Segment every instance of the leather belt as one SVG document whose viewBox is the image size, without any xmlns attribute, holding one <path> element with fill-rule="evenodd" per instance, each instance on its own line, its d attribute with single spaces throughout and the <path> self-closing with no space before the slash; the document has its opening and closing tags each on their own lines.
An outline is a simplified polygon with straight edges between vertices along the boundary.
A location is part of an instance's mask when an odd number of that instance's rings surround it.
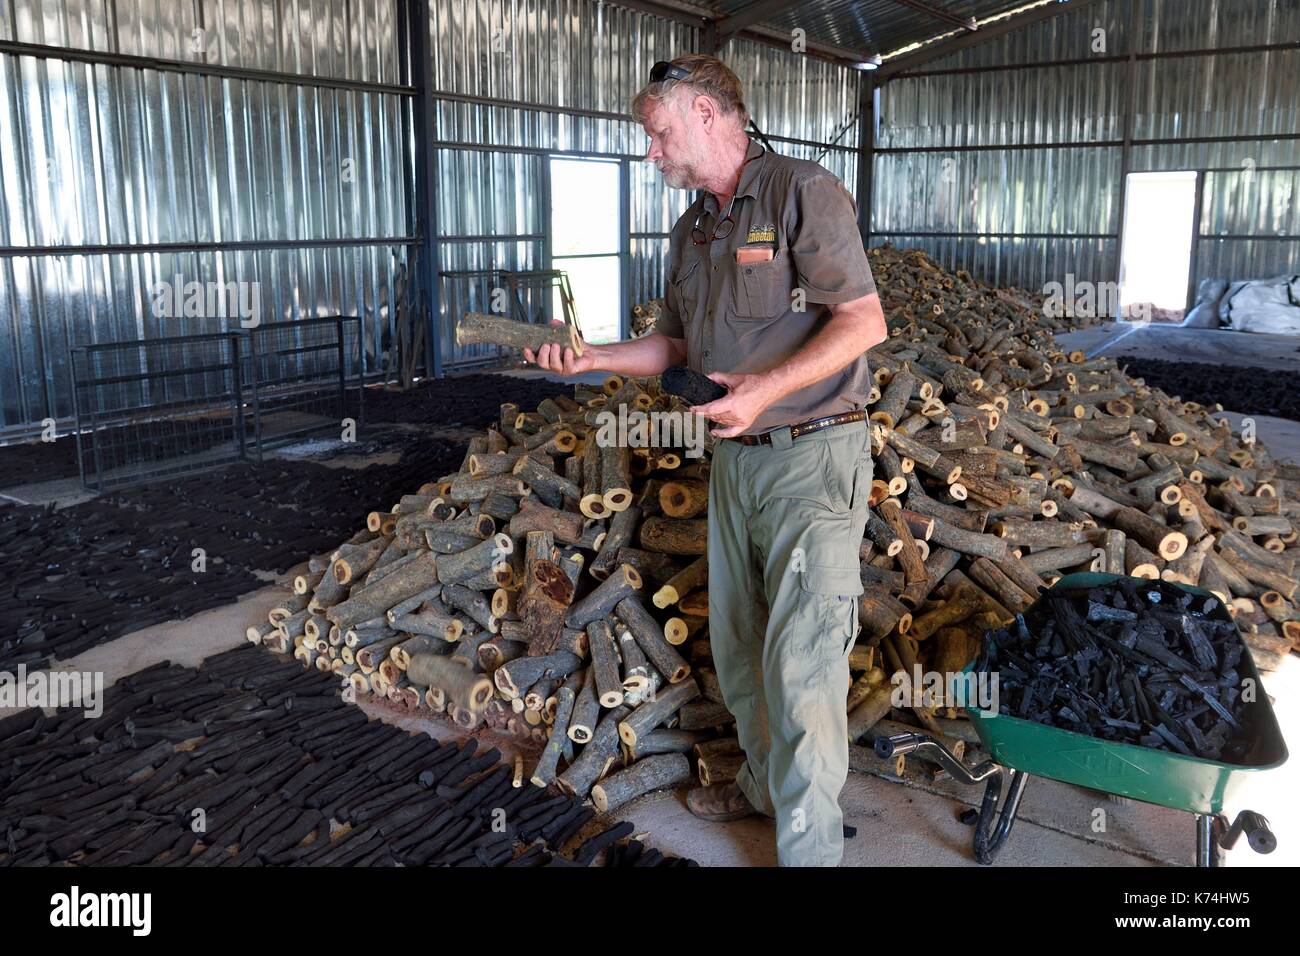
<svg viewBox="0 0 1300 956">
<path fill-rule="evenodd" d="M 790 433 L 792 439 L 829 427 L 861 421 L 867 417 L 864 408 L 854 411 L 816 419 L 790 426 Z M 734 441 L 750 446 L 772 443 L 771 432 L 755 435 L 744 435 L 731 437 L 723 440 Z"/>
</svg>

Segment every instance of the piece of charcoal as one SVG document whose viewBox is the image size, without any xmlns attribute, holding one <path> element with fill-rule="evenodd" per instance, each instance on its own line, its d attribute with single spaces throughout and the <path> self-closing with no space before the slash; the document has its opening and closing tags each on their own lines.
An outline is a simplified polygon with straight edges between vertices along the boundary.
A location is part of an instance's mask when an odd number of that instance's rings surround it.
<svg viewBox="0 0 1300 956">
<path fill-rule="evenodd" d="M 702 405 L 724 397 L 728 389 L 703 375 L 685 366 L 678 365 L 670 367 L 663 372 L 660 381 L 661 391 L 677 396 L 691 406 Z"/>
</svg>

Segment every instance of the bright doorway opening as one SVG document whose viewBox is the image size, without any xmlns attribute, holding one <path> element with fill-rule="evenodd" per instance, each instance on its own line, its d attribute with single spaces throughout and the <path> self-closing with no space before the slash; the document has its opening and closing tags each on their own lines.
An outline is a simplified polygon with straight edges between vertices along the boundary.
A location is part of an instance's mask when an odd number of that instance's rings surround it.
<svg viewBox="0 0 1300 956">
<path fill-rule="evenodd" d="M 1149 318 L 1155 321 L 1181 321 L 1186 306 L 1192 250 L 1196 225 L 1194 219 L 1198 184 L 1196 171 L 1129 173 L 1126 183 L 1120 279 L 1120 318 Z"/>
<path fill-rule="evenodd" d="M 615 341 L 621 337 L 622 307 L 620 244 L 620 167 L 616 161 L 550 158 L 552 267 L 568 273 L 577 315 L 585 340 L 595 343 Z M 560 317 L 564 314 L 556 291 L 552 314 Z"/>
</svg>

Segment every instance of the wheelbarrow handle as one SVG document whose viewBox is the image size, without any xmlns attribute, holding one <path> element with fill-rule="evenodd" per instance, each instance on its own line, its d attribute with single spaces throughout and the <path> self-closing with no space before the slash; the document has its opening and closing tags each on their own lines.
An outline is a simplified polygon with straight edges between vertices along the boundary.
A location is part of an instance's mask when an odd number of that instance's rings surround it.
<svg viewBox="0 0 1300 956">
<path fill-rule="evenodd" d="M 990 865 L 1011 831 L 1029 774 L 1012 769 L 1006 771 L 1008 787 L 999 812 L 998 804 L 1003 782 L 1003 773 L 1000 768 L 987 782 L 980 809 L 974 837 L 973 850 L 976 861 L 983 865 Z"/>
<path fill-rule="evenodd" d="M 876 738 L 873 749 L 881 760 L 914 753 L 938 763 L 958 781 L 968 785 L 987 781 L 976 827 L 973 848 L 976 861 L 985 865 L 991 864 L 1011 830 L 1028 775 L 1013 769 L 1006 772 L 1009 785 L 999 813 L 998 806 L 1005 771 L 991 760 L 969 768 L 940 741 L 924 732 L 905 732 Z"/>
</svg>

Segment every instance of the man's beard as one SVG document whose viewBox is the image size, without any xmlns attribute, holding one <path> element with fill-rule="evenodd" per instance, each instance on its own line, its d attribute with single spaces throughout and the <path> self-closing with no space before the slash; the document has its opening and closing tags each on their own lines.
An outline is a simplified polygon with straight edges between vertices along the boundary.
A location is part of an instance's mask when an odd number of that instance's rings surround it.
<svg viewBox="0 0 1300 956">
<path fill-rule="evenodd" d="M 675 164 L 670 164 L 666 170 L 663 165 L 659 165 L 659 169 L 666 185 L 674 189 L 693 189 L 700 188 L 695 179 L 694 170 L 687 166 Z"/>
</svg>

